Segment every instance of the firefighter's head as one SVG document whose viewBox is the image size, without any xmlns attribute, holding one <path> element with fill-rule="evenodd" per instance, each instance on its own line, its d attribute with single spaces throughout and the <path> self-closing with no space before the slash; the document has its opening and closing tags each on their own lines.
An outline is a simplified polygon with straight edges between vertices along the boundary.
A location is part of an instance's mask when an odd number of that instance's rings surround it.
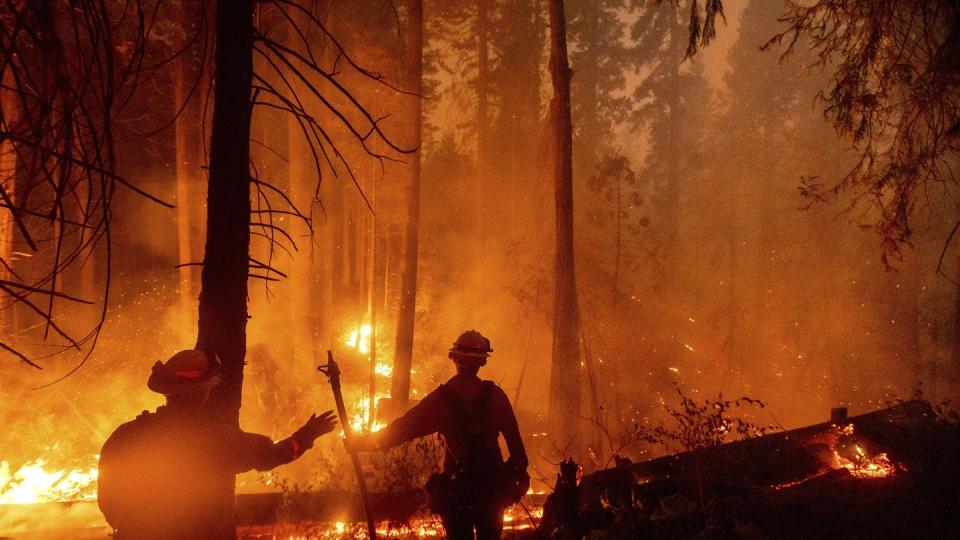
<svg viewBox="0 0 960 540">
<path fill-rule="evenodd" d="M 449 358 L 454 361 L 458 368 L 470 372 L 475 372 L 487 363 L 487 359 L 492 351 L 490 340 L 475 330 L 468 330 L 460 335 L 454 343 L 448 354 Z"/>
<path fill-rule="evenodd" d="M 149 389 L 166 396 L 168 404 L 199 408 L 205 403 L 211 391 L 220 381 L 220 364 L 215 355 L 208 355 L 205 351 L 195 350 L 184 350 L 175 354 L 165 362 L 157 361 L 154 365 L 147 384 Z"/>
</svg>

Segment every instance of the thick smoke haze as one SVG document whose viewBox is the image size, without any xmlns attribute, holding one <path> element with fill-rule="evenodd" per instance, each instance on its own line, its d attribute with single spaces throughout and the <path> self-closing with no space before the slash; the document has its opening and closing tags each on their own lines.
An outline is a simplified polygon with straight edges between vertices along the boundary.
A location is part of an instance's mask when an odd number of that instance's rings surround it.
<svg viewBox="0 0 960 540">
<path fill-rule="evenodd" d="M 856 149 L 833 130 L 815 96 L 828 83 L 829 69 L 802 48 L 781 61 L 781 49 L 759 50 L 779 29 L 780 1 L 726 1 L 727 22 L 707 50 L 687 59 L 687 2 L 673 3 L 568 1 L 573 95 L 576 280 L 581 311 L 580 370 L 564 375 L 581 382 L 583 444 L 575 457 L 589 469 L 604 464 L 632 426 L 662 423 L 680 391 L 701 400 L 722 396 L 761 399 L 767 407 L 742 412 L 754 423 L 792 428 L 827 420 L 832 406 L 862 413 L 919 392 L 933 401 L 956 396 L 960 375 L 952 353 L 957 302 L 955 243 L 937 268 L 956 215 L 956 204 L 943 186 L 933 187 L 914 210 L 915 236 L 889 268 L 882 263 L 874 209 L 845 191 L 825 203 L 804 195 L 803 186 L 835 184 L 856 162 Z M 553 310 L 554 206 L 546 114 L 550 95 L 544 9 L 536 0 L 492 2 L 488 58 L 481 74 L 474 33 L 470 4 L 427 1 L 418 266 L 411 399 L 416 401 L 455 373 L 446 353 L 460 332 L 475 328 L 491 339 L 494 353 L 481 375 L 498 383 L 512 400 L 539 476 L 550 482 L 561 450 L 548 432 Z M 283 273 L 263 269 L 250 281 L 248 339 L 241 426 L 277 440 L 286 437 L 312 413 L 334 408 L 329 386 L 316 368 L 332 349 L 342 365 L 347 405 L 359 429 L 375 428 L 395 415 L 389 404 L 402 286 L 412 153 L 378 161 L 357 148 L 345 150 L 349 169 L 324 170 L 319 182 L 302 133 L 278 111 L 262 108 L 254 112 L 251 169 L 287 192 L 312 222 L 312 231 L 289 214 L 273 218 L 283 232 L 255 227 L 251 257 Z M 183 261 L 175 209 L 160 207 L 129 192 L 118 192 L 113 211 L 111 292 L 105 326 L 84 366 L 58 383 L 85 355 L 74 351 L 44 358 L 42 372 L 6 360 L 0 366 L 0 414 L 6 425 L 0 457 L 12 469 L 42 457 L 55 468 L 83 468 L 116 426 L 164 402 L 145 388 L 151 365 L 196 344 L 197 281 L 182 304 Z M 175 136 L 171 128 L 144 142 L 138 118 L 173 110 L 169 74 L 138 100 L 120 138 L 119 169 L 155 195 L 203 214 L 204 195 L 178 201 Z M 328 17 L 353 59 L 403 90 L 402 27 L 405 11 L 335 4 Z M 272 474 L 242 476 L 240 491 L 272 490 L 281 482 L 316 487 L 349 486 L 351 479 L 340 442 L 331 437 L 303 459 Z M 347 73 L 356 94 L 402 146 L 418 145 L 406 115 L 419 97 Z M 4 330 L 24 350 L 42 359 L 58 349 L 39 338 L 37 318 L 19 308 L 4 311 Z M 102 296 L 105 254 L 102 245 L 61 287 Z M 54 314 L 63 325 L 80 333 L 97 321 L 97 308 L 64 303 Z M 635 440 L 620 451 L 637 460 L 666 451 Z M 254 208 L 282 208 L 283 199 L 269 190 L 254 194 Z M 310 100 L 333 137 L 345 135 L 315 98 Z M 193 249 L 203 248 L 202 225 L 192 224 Z M 368 411 L 372 367 L 377 412 Z"/>
</svg>

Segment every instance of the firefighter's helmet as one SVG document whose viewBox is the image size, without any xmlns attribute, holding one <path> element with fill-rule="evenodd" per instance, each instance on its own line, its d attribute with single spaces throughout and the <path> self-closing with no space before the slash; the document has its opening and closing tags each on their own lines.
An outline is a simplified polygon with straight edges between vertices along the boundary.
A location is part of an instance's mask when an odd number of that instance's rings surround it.
<svg viewBox="0 0 960 540">
<path fill-rule="evenodd" d="M 200 350 L 185 350 L 176 353 L 164 363 L 157 361 L 153 366 L 147 385 L 150 390 L 165 395 L 178 395 L 204 388 L 215 386 L 220 380 L 220 363 L 215 355 L 209 355 L 205 352 Z"/>
<path fill-rule="evenodd" d="M 485 337 L 476 330 L 469 330 L 464 332 L 457 338 L 449 352 L 451 357 L 456 356 L 482 359 L 486 359 L 492 351 L 490 340 Z"/>
</svg>

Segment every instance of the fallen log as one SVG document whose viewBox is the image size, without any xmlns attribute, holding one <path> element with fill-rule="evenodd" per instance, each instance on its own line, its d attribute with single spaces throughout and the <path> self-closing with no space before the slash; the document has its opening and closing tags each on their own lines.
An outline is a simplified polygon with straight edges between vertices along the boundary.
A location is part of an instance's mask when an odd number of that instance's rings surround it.
<svg viewBox="0 0 960 540">
<path fill-rule="evenodd" d="M 546 508 L 543 523 L 562 522 L 580 535 L 599 530 L 608 534 L 676 538 L 696 537 L 711 531 L 734 535 L 749 535 L 750 530 L 775 537 L 828 537 L 832 527 L 842 527 L 844 537 L 888 537 L 921 532 L 926 536 L 958 531 L 956 516 L 960 514 L 960 430 L 955 423 L 943 421 L 925 401 L 911 401 L 853 418 L 834 410 L 830 422 L 620 466 L 585 476 L 578 489 L 576 516 L 556 517 Z"/>
</svg>

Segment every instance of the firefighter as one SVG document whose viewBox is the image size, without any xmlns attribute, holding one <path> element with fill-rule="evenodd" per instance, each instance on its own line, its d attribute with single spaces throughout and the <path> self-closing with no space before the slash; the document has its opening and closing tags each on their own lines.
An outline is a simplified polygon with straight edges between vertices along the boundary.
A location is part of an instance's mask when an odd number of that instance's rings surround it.
<svg viewBox="0 0 960 540">
<path fill-rule="evenodd" d="M 473 329 L 460 334 L 447 356 L 455 363 L 457 373 L 402 416 L 378 432 L 354 437 L 351 443 L 351 450 L 368 451 L 389 448 L 417 438 L 436 433 L 442 436 L 444 447 L 443 472 L 431 477 L 427 489 L 431 510 L 440 515 L 448 537 L 454 540 L 476 538 L 480 540 L 501 538 L 504 508 L 521 498 L 529 486 L 526 452 L 510 402 L 504 391 L 491 381 L 480 380 L 478 370 L 486 364 L 492 350 L 489 340 Z M 502 433 L 509 453 L 509 458 L 505 463 L 498 442 Z"/>
<path fill-rule="evenodd" d="M 209 418 L 203 409 L 212 389 L 219 381 L 219 361 L 198 349 L 177 352 L 166 363 L 156 362 L 147 383 L 148 389 L 166 396 L 166 404 L 152 413 L 145 411 L 135 419 L 118 427 L 103 445 L 99 461 L 98 505 L 119 539 L 236 539 L 233 509 L 235 475 L 251 469 L 264 471 L 295 460 L 314 444 L 316 438 L 332 431 L 335 425 L 332 411 L 313 416 L 290 437 L 276 443 L 262 435 L 243 432 L 236 426 Z"/>
</svg>

